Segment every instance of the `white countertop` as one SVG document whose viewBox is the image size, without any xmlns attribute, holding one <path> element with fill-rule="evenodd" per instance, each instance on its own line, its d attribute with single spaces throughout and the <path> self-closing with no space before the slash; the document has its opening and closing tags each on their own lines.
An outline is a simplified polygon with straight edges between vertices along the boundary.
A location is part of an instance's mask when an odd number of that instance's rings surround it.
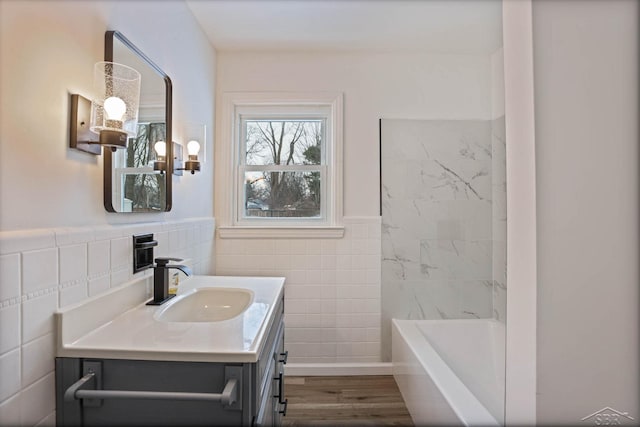
<svg viewBox="0 0 640 427">
<path fill-rule="evenodd" d="M 78 357 L 207 362 L 256 362 L 274 315 L 274 310 L 284 291 L 284 278 L 204 276 L 194 276 L 180 284 L 178 296 L 161 306 L 146 306 L 149 277 L 129 283 L 78 305 L 63 309 L 57 313 L 58 336 L 57 357 Z M 253 291 L 253 301 L 246 311 L 232 319 L 215 322 L 165 322 L 154 319 L 156 312 L 186 293 L 203 287 L 243 288 Z"/>
</svg>

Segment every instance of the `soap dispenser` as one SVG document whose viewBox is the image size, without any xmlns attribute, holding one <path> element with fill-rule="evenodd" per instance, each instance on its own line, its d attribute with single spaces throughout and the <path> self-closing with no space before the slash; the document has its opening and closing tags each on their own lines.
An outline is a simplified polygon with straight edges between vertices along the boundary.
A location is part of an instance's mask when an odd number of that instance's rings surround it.
<svg viewBox="0 0 640 427">
<path fill-rule="evenodd" d="M 169 281 L 170 279 L 168 293 L 170 295 L 176 295 L 178 292 L 180 273 L 178 272 L 173 272 L 170 276 Z"/>
</svg>

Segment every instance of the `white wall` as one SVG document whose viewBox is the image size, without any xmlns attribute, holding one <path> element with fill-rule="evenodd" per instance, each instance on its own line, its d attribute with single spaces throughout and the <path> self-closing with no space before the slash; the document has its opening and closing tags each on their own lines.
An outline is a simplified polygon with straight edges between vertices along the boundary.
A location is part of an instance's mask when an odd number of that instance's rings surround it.
<svg viewBox="0 0 640 427">
<path fill-rule="evenodd" d="M 477 55 L 417 54 L 313 53 L 242 53 L 220 52 L 218 56 L 217 80 L 218 108 L 221 94 L 226 91 L 331 91 L 344 93 L 344 216 L 379 216 L 379 150 L 378 119 L 383 118 L 428 119 L 491 119 L 491 64 L 489 56 Z M 226 201 L 215 199 L 216 212 L 226 207 Z M 216 185 L 228 185 L 224 176 L 216 176 Z"/>
<path fill-rule="evenodd" d="M 501 47 L 491 55 L 491 78 L 492 82 L 491 85 L 492 119 L 499 118 L 505 114 L 505 99 L 504 68 L 504 48 Z"/>
<path fill-rule="evenodd" d="M 178 218 L 212 216 L 213 207 L 210 197 L 213 188 L 212 155 L 212 138 L 214 106 L 215 53 L 185 3 L 177 1 L 150 2 L 146 1 L 132 2 L 24 1 L 4 0 L 0 3 L 0 91 L 2 95 L 0 102 L 0 192 L 2 199 L 0 206 L 0 230 L 12 230 L 59 226 L 174 220 Z M 183 135 L 186 121 L 206 124 L 208 135 L 207 161 L 199 174 L 174 178 L 174 206 L 172 212 L 164 214 L 110 214 L 104 210 L 102 202 L 102 156 L 96 157 L 68 149 L 69 93 L 87 94 L 92 87 L 93 64 L 104 59 L 104 32 L 110 29 L 120 31 L 166 71 L 173 81 L 174 140 L 185 143 Z"/>
<path fill-rule="evenodd" d="M 538 311 L 537 418 L 540 424 L 582 424 L 581 419 L 607 406 L 628 414 L 636 420 L 619 419 L 635 426 L 640 419 L 638 306 L 639 300 L 639 231 L 638 66 L 638 1 L 607 1 L 543 0 L 533 2 L 537 185 L 538 291 Z M 583 425 L 595 425 L 593 417 Z"/>
</svg>

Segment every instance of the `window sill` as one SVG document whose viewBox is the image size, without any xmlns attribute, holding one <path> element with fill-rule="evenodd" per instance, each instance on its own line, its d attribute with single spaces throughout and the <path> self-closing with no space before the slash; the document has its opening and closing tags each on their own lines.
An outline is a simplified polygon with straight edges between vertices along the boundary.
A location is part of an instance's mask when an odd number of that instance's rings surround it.
<svg viewBox="0 0 640 427">
<path fill-rule="evenodd" d="M 250 226 L 220 226 L 218 229 L 218 237 L 222 239 L 259 239 L 263 238 L 278 239 L 312 238 L 325 239 L 336 239 L 344 237 L 344 226 L 284 226 L 278 227 Z"/>
</svg>

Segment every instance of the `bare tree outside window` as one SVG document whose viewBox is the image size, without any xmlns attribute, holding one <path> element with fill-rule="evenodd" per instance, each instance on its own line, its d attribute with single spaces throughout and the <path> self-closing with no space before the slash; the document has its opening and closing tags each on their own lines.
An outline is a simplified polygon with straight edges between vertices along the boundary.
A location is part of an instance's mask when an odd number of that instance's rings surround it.
<svg viewBox="0 0 640 427">
<path fill-rule="evenodd" d="M 270 217 L 319 217 L 321 213 L 321 178 L 322 150 L 324 135 L 324 120 L 319 119 L 309 120 L 247 120 L 243 122 L 245 134 L 245 216 Z"/>
<path fill-rule="evenodd" d="M 165 191 L 165 178 L 155 173 L 126 173 L 124 180 L 124 197 L 132 202 L 132 211 L 159 211 L 164 209 Z M 126 162 L 126 168 L 133 170 L 137 168 L 145 168 L 149 166 L 151 161 L 155 159 L 154 142 L 166 140 L 166 128 L 165 123 L 139 123 L 136 137 L 130 139 L 127 145 Z"/>
</svg>

